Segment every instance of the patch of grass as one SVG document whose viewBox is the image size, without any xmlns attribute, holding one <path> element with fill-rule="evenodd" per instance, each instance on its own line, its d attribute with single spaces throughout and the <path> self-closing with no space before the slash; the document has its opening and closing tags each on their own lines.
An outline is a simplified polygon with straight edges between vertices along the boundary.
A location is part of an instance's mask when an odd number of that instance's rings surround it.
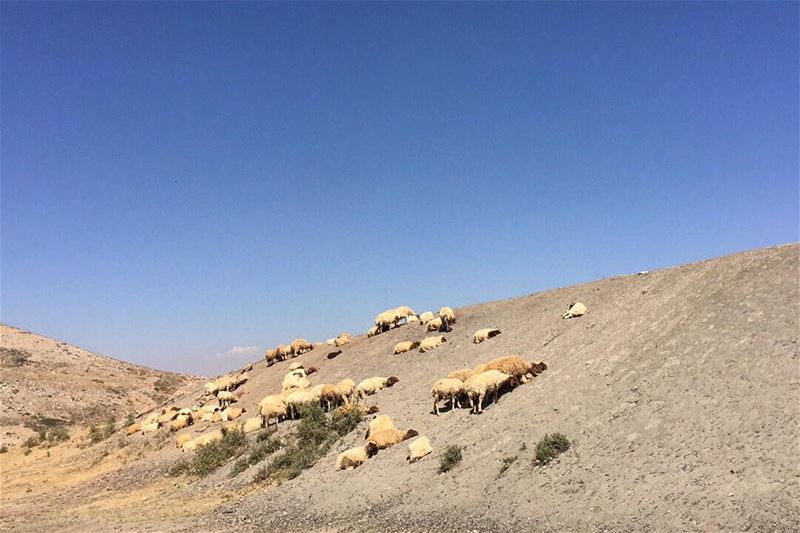
<svg viewBox="0 0 800 533">
<path fill-rule="evenodd" d="M 462 447 L 455 445 L 448 445 L 440 457 L 440 463 L 438 471 L 440 473 L 444 473 L 449 471 L 462 461 Z"/>
<path fill-rule="evenodd" d="M 91 425 L 89 429 L 89 438 L 91 444 L 96 444 L 109 438 L 115 432 L 115 419 L 111 416 L 105 425 L 99 426 Z"/>
<path fill-rule="evenodd" d="M 275 432 L 270 432 L 265 439 L 258 441 L 256 445 L 251 451 L 249 455 L 238 460 L 236 462 L 231 470 L 230 477 L 234 477 L 245 470 L 249 467 L 259 463 L 276 451 L 280 449 L 282 445 L 280 439 L 271 435 Z"/>
<path fill-rule="evenodd" d="M 135 417 L 133 413 L 128 413 L 126 420 L 126 427 L 128 427 L 134 424 L 135 422 Z"/>
<path fill-rule="evenodd" d="M 518 456 L 510 456 L 503 458 L 498 477 L 502 476 L 518 458 Z"/>
<path fill-rule="evenodd" d="M 188 460 L 183 460 L 175 464 L 169 471 L 169 475 L 176 476 L 184 474 L 200 477 L 204 477 L 214 472 L 230 459 L 242 455 L 247 445 L 247 440 L 243 432 L 236 430 L 224 431 L 221 439 L 198 448 L 193 458 Z"/>
<path fill-rule="evenodd" d="M 31 356 L 31 353 L 27 351 L 14 348 L 0 347 L 0 365 L 7 367 L 19 367 L 28 363 Z"/>
<path fill-rule="evenodd" d="M 566 452 L 571 447 L 571 443 L 567 437 L 561 433 L 556 432 L 552 434 L 547 434 L 537 443 L 535 451 L 535 456 L 537 464 L 544 465 L 548 463 L 562 453 Z"/>
<path fill-rule="evenodd" d="M 26 448 L 32 448 L 38 446 L 51 447 L 70 439 L 69 433 L 65 427 L 55 427 L 50 429 L 40 429 L 36 435 L 30 437 L 23 442 L 22 446 Z"/>
<path fill-rule="evenodd" d="M 298 425 L 294 441 L 285 448 L 282 454 L 274 458 L 269 465 L 259 470 L 254 477 L 254 482 L 262 482 L 270 480 L 279 482 L 297 477 L 306 469 L 311 467 L 324 455 L 339 438 L 351 432 L 361 421 L 361 414 L 357 412 L 353 413 L 344 413 L 340 411 L 334 411 L 329 420 L 322 409 L 315 405 L 301 407 L 300 412 L 301 420 Z"/>
</svg>

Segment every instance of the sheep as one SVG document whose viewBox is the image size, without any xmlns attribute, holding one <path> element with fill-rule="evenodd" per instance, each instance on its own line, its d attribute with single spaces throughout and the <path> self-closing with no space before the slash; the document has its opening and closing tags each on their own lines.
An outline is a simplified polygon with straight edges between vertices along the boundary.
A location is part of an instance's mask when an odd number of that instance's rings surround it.
<svg viewBox="0 0 800 533">
<path fill-rule="evenodd" d="M 331 346 L 335 345 L 336 338 L 330 338 L 325 341 L 325 345 L 327 345 Z"/>
<path fill-rule="evenodd" d="M 356 392 L 359 399 L 362 399 L 369 395 L 374 394 L 385 387 L 391 387 L 400 380 L 396 377 L 393 376 L 389 377 L 375 377 L 366 379 L 360 382 L 356 388 Z"/>
<path fill-rule="evenodd" d="M 336 470 L 345 470 L 355 468 L 376 454 L 378 450 L 377 445 L 371 442 L 367 442 L 366 444 L 346 450 L 337 457 L 336 464 Z"/>
<path fill-rule="evenodd" d="M 300 369 L 304 369 L 304 365 L 302 363 L 298 362 L 293 362 L 289 365 L 288 369 L 290 372 L 296 370 Z"/>
<path fill-rule="evenodd" d="M 501 387 L 506 384 L 510 384 L 513 386 L 519 382 L 515 377 L 493 369 L 476 375 L 467 380 L 464 384 L 464 388 L 468 396 L 472 407 L 471 411 L 478 414 L 483 412 L 483 401 L 489 393 L 493 393 L 493 399 L 494 403 L 498 403 L 498 392 Z"/>
<path fill-rule="evenodd" d="M 428 438 L 425 436 L 421 436 L 409 444 L 409 454 L 406 459 L 409 463 L 413 463 L 419 460 L 428 454 L 432 453 L 433 449 Z"/>
<path fill-rule="evenodd" d="M 237 388 L 242 385 L 246 383 L 250 378 L 248 373 L 247 372 L 243 372 L 234 378 L 234 384 L 235 382 L 234 388 Z"/>
<path fill-rule="evenodd" d="M 207 394 L 210 395 L 215 395 L 216 393 L 219 389 L 219 387 L 215 381 L 211 381 L 204 384 L 204 388 Z"/>
<path fill-rule="evenodd" d="M 420 342 L 404 341 L 396 344 L 393 350 L 393 354 L 399 354 L 407 352 L 415 349 L 420 346 Z"/>
<path fill-rule="evenodd" d="M 173 420 L 177 417 L 179 413 L 179 409 L 175 407 L 171 407 L 163 412 L 160 416 L 157 417 L 157 421 L 163 425 Z"/>
<path fill-rule="evenodd" d="M 192 424 L 193 420 L 191 415 L 180 415 L 174 420 L 169 423 L 169 428 L 171 432 L 175 432 L 185 428 Z"/>
<path fill-rule="evenodd" d="M 385 414 L 379 415 L 369 422 L 369 426 L 365 436 L 365 438 L 369 438 L 371 434 L 388 429 L 397 429 L 394 423 L 390 417 Z"/>
<path fill-rule="evenodd" d="M 448 323 L 456 323 L 456 317 L 453 310 L 449 307 L 442 307 L 439 311 L 438 316 L 443 319 L 446 319 Z"/>
<path fill-rule="evenodd" d="M 238 399 L 232 392 L 228 391 L 219 391 L 217 394 L 218 401 L 221 408 L 226 408 L 232 403 L 238 402 Z"/>
<path fill-rule="evenodd" d="M 249 433 L 257 431 L 263 427 L 264 419 L 260 416 L 255 417 L 248 417 L 242 425 L 242 432 Z"/>
<path fill-rule="evenodd" d="M 382 312 L 377 315 L 374 320 L 374 324 L 379 332 L 384 332 L 389 330 L 396 326 L 397 322 L 396 314 L 395 313 L 395 309 L 391 309 Z"/>
<path fill-rule="evenodd" d="M 336 338 L 334 343 L 336 347 L 340 347 L 350 343 L 352 337 L 351 336 L 348 332 L 343 332 Z"/>
<path fill-rule="evenodd" d="M 432 388 L 431 394 L 434 400 L 433 407 L 434 413 L 438 416 L 439 412 L 438 401 L 450 399 L 450 408 L 454 411 L 459 398 L 464 392 L 464 382 L 458 379 L 452 378 L 443 378 L 435 382 Z"/>
<path fill-rule="evenodd" d="M 427 324 L 427 323 L 435 318 L 435 316 L 431 311 L 427 311 L 419 315 L 419 319 L 422 324 Z"/>
<path fill-rule="evenodd" d="M 442 317 L 436 317 L 426 323 L 426 331 L 430 332 L 435 331 L 439 331 L 443 324 Z"/>
<path fill-rule="evenodd" d="M 280 394 L 267 396 L 260 401 L 259 406 L 261 415 L 264 419 L 264 423 L 268 428 L 270 420 L 274 418 L 276 420 L 276 424 L 282 421 L 286 416 L 287 411 L 286 398 L 290 392 L 285 392 Z"/>
<path fill-rule="evenodd" d="M 299 418 L 299 409 L 302 405 L 313 404 L 318 404 L 320 400 L 321 388 L 318 386 L 311 389 L 304 389 L 292 391 L 286 398 L 287 411 L 290 419 Z"/>
<path fill-rule="evenodd" d="M 234 377 L 226 375 L 217 379 L 216 383 L 218 387 L 218 391 L 230 391 L 235 389 L 237 385 L 236 380 Z"/>
<path fill-rule="evenodd" d="M 357 403 L 341 406 L 335 409 L 334 413 L 337 413 L 341 415 L 345 415 L 351 412 L 359 412 L 363 416 L 377 413 L 381 410 L 375 405 L 373 405 L 368 407 Z"/>
<path fill-rule="evenodd" d="M 406 323 L 408 324 L 419 323 L 420 321 L 419 317 L 416 315 L 411 315 L 407 317 L 406 318 Z"/>
<path fill-rule="evenodd" d="M 394 319 L 396 326 L 400 320 L 407 319 L 412 316 L 417 316 L 413 309 L 408 306 L 400 306 L 394 309 Z"/>
<path fill-rule="evenodd" d="M 182 448 L 186 442 L 192 440 L 192 435 L 189 433 L 184 433 L 177 436 L 175 441 L 178 448 Z"/>
<path fill-rule="evenodd" d="M 587 307 L 583 303 L 579 302 L 572 302 L 569 307 L 568 310 L 561 315 L 561 319 L 566 319 L 575 318 L 583 316 L 587 313 Z"/>
<path fill-rule="evenodd" d="M 144 434 L 152 432 L 158 430 L 161 425 L 158 421 L 147 423 L 141 425 L 141 430 L 142 434 Z"/>
<path fill-rule="evenodd" d="M 344 405 L 349 405 L 354 395 L 356 390 L 356 386 L 355 382 L 351 379 L 344 379 L 339 382 L 336 386 L 338 394 L 341 398 Z"/>
<path fill-rule="evenodd" d="M 330 384 L 326 384 L 322 386 L 320 397 L 320 401 L 323 406 L 324 410 L 329 411 L 336 407 L 340 404 L 344 402 L 344 398 L 339 393 L 338 386 Z"/>
<path fill-rule="evenodd" d="M 221 415 L 224 420 L 234 420 L 242 415 L 247 410 L 243 408 L 233 407 L 228 407 L 222 411 Z"/>
<path fill-rule="evenodd" d="M 371 434 L 369 438 L 369 442 L 373 442 L 379 450 L 385 449 L 398 443 L 418 435 L 420 434 L 414 429 L 403 431 L 391 428 L 392 429 L 385 429 Z"/>
<path fill-rule="evenodd" d="M 277 361 L 277 350 L 275 349 L 268 349 L 265 353 L 265 360 L 267 361 L 267 365 L 270 366 Z"/>
<path fill-rule="evenodd" d="M 312 350 L 315 346 L 305 339 L 299 338 L 291 342 L 290 346 L 292 353 L 295 357 Z"/>
<path fill-rule="evenodd" d="M 206 411 L 201 417 L 201 421 L 208 422 L 217 421 L 221 419 L 222 418 L 217 418 L 217 420 L 214 420 L 214 415 L 219 413 L 219 409 L 220 408 L 216 407 L 214 409 L 210 411 Z"/>
<path fill-rule="evenodd" d="M 459 369 L 451 372 L 446 377 L 451 378 L 457 379 L 463 382 L 465 382 L 471 377 L 475 374 L 474 370 L 468 368 Z"/>
<path fill-rule="evenodd" d="M 142 427 L 142 423 L 135 423 L 128 426 L 126 431 L 129 436 L 141 431 Z"/>
<path fill-rule="evenodd" d="M 378 326 L 374 326 L 368 330 L 367 333 L 367 337 L 370 338 L 376 335 L 380 332 Z"/>
<path fill-rule="evenodd" d="M 278 360 L 283 361 L 290 357 L 292 353 L 291 346 L 282 344 L 277 347 L 277 354 Z"/>
<path fill-rule="evenodd" d="M 282 383 L 282 390 L 299 389 L 305 389 L 311 386 L 310 382 L 307 378 L 305 369 L 298 369 L 291 372 L 287 373 Z"/>
<path fill-rule="evenodd" d="M 528 374 L 534 377 L 542 372 L 547 366 L 543 363 L 531 363 L 517 355 L 510 355 L 496 358 L 475 368 L 475 373 L 479 374 L 488 370 L 494 369 L 513 376 L 525 384 L 529 380 Z M 540 365 L 544 365 L 543 369 Z"/>
<path fill-rule="evenodd" d="M 500 334 L 501 330 L 494 328 L 486 328 L 477 331 L 474 335 L 473 340 L 473 344 L 479 344 L 484 341 L 492 338 Z"/>
<path fill-rule="evenodd" d="M 197 447 L 200 447 L 222 439 L 223 435 L 223 431 L 221 429 L 217 429 L 210 432 L 203 434 L 199 436 L 194 439 Z"/>
<path fill-rule="evenodd" d="M 431 336 L 433 337 L 428 337 L 422 340 L 419 346 L 420 348 L 419 352 L 425 352 L 430 351 L 438 347 L 443 343 L 447 342 L 447 339 L 443 336 Z"/>
</svg>

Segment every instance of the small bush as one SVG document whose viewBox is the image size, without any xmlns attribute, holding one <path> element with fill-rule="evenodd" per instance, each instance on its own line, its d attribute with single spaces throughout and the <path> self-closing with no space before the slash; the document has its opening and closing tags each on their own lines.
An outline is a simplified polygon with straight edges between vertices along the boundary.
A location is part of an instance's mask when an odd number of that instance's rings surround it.
<svg viewBox="0 0 800 533">
<path fill-rule="evenodd" d="M 32 450 L 31 449 L 30 447 L 24 447 L 23 450 L 23 454 L 26 456 L 30 454 Z"/>
<path fill-rule="evenodd" d="M 462 461 L 462 447 L 454 445 L 448 445 L 440 457 L 440 463 L 438 471 L 440 473 L 448 472 Z"/>
<path fill-rule="evenodd" d="M 40 442 L 38 436 L 31 436 L 23 442 L 22 446 L 29 449 L 37 446 Z"/>
<path fill-rule="evenodd" d="M 363 418 L 361 412 L 357 410 L 348 410 L 344 411 L 340 410 L 335 410 L 332 414 L 331 419 L 331 423 L 334 430 L 341 436 L 347 435 L 359 425 Z"/>
<path fill-rule="evenodd" d="M 518 456 L 510 456 L 502 459 L 502 463 L 498 477 L 503 475 L 518 458 Z"/>
<path fill-rule="evenodd" d="M 266 439 L 259 442 L 257 440 L 257 445 L 253 448 L 248 456 L 237 460 L 232 469 L 230 476 L 234 477 L 248 468 L 260 462 L 276 451 L 281 448 L 281 443 L 279 439 L 269 436 Z"/>
<path fill-rule="evenodd" d="M 552 434 L 547 434 L 536 444 L 535 454 L 536 462 L 541 465 L 547 464 L 560 454 L 565 452 L 570 449 L 571 444 L 567 437 L 560 433 L 554 433 Z"/>
<path fill-rule="evenodd" d="M 135 418 L 133 413 L 129 413 L 127 416 L 126 423 L 127 428 L 135 423 Z"/>
<path fill-rule="evenodd" d="M 261 442 L 265 440 L 270 439 L 276 432 L 276 430 L 272 429 L 265 429 L 261 431 L 260 431 L 257 436 L 256 438 L 256 442 Z"/>
<path fill-rule="evenodd" d="M 257 483 L 262 483 L 268 481 L 270 477 L 270 474 L 267 466 L 262 466 L 256 473 L 253 477 L 253 481 Z"/>
<path fill-rule="evenodd" d="M 204 477 L 214 472 L 230 459 L 241 455 L 246 447 L 247 440 L 243 432 L 236 430 L 224 432 L 221 439 L 198 448 L 192 460 L 183 460 L 173 465 L 169 472 L 172 477 L 183 474 Z"/>
<path fill-rule="evenodd" d="M 13 348 L 0 347 L 0 363 L 2 366 L 13 367 L 17 367 L 22 366 L 28 363 L 31 356 L 31 353 L 27 351 Z"/>
</svg>

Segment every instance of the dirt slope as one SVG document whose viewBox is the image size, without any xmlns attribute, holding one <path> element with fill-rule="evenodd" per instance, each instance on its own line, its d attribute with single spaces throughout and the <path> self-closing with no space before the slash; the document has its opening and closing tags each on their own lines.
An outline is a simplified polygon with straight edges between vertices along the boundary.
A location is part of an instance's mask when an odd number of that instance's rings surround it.
<svg viewBox="0 0 800 533">
<path fill-rule="evenodd" d="M 362 442 L 366 423 L 343 439 L 310 470 L 278 487 L 250 484 L 255 466 L 231 479 L 228 466 L 204 480 L 164 479 L 164 472 L 181 457 L 168 434 L 137 435 L 79 453 L 65 448 L 46 460 L 38 450 L 26 458 L 14 451 L 0 456 L 5 476 L 0 525 L 25 530 L 57 527 L 78 531 L 90 526 L 132 531 L 181 530 L 415 531 L 716 530 L 792 530 L 800 520 L 799 429 L 800 246 L 788 244 L 641 275 L 630 275 L 456 310 L 459 319 L 446 344 L 429 353 L 390 354 L 395 342 L 425 337 L 422 326 L 405 326 L 370 339 L 360 337 L 333 360 L 325 358 L 330 349 L 317 348 L 297 360 L 320 368 L 312 383 L 395 375 L 401 382 L 369 398 L 403 428 L 414 428 L 431 439 L 435 452 L 414 465 L 406 464 L 406 443 L 383 451 L 356 470 L 338 473 L 333 467 L 337 453 Z M 430 384 L 450 371 L 511 353 L 546 361 L 550 369 L 475 416 L 464 410 L 431 414 Z M 254 412 L 259 399 L 278 390 L 289 361 L 269 367 L 256 363 L 240 404 Z M 534 446 L 545 433 L 560 431 L 576 442 L 573 448 L 545 468 L 533 465 Z M 464 446 L 463 461 L 450 472 L 438 475 L 439 453 L 448 444 Z M 576 298 L 589 306 L 586 317 L 562 321 L 559 314 Z M 478 346 L 470 342 L 475 329 L 498 326 L 504 333 Z M 81 462 L 92 465 L 79 481 L 71 480 L 68 465 Z M 179 405 L 191 405 L 200 390 L 176 399 Z M 502 475 L 503 458 L 517 458 Z M 293 423 L 283 423 L 280 431 L 290 431 Z"/>
<path fill-rule="evenodd" d="M 14 444 L 42 427 L 91 423 L 105 423 L 110 416 L 123 421 L 128 413 L 153 409 L 178 392 L 181 387 L 198 382 L 197 378 L 156 370 L 127 363 L 87 351 L 77 347 L 0 323 L 0 405 L 4 406 L 0 422 L 3 428 L 2 443 Z"/>
</svg>

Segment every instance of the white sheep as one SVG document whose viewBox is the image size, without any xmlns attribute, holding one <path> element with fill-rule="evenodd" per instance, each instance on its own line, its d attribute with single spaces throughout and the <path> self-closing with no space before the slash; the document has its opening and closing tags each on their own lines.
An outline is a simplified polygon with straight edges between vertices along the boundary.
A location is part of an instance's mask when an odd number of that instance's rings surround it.
<svg viewBox="0 0 800 533">
<path fill-rule="evenodd" d="M 356 392 L 356 386 L 355 382 L 351 379 L 344 379 L 336 385 L 337 391 L 342 400 L 345 405 L 349 405 L 354 396 Z"/>
<path fill-rule="evenodd" d="M 235 394 L 229 391 L 222 390 L 217 393 L 217 397 L 219 405 L 223 409 L 227 407 L 232 403 L 239 401 Z"/>
<path fill-rule="evenodd" d="M 379 415 L 369 422 L 369 426 L 365 438 L 369 438 L 370 434 L 389 429 L 397 429 L 394 423 L 390 417 L 385 414 Z"/>
<path fill-rule="evenodd" d="M 494 328 L 486 328 L 477 331 L 474 335 L 473 340 L 473 344 L 479 344 L 500 334 L 501 330 Z"/>
<path fill-rule="evenodd" d="M 419 347 L 421 343 L 417 342 L 408 341 L 404 341 L 396 344 L 393 350 L 393 354 L 399 354 L 407 352 L 415 349 Z"/>
<path fill-rule="evenodd" d="M 249 433 L 257 431 L 263 427 L 264 419 L 260 416 L 255 417 L 248 417 L 242 425 L 242 431 L 245 433 Z"/>
<path fill-rule="evenodd" d="M 427 311 L 418 316 L 421 323 L 426 324 L 430 321 L 437 317 L 431 311 Z"/>
<path fill-rule="evenodd" d="M 408 463 L 413 463 L 419 460 L 433 451 L 432 447 L 429 440 L 426 436 L 421 436 L 409 444 L 409 454 L 407 458 Z"/>
<path fill-rule="evenodd" d="M 450 324 L 456 323 L 456 317 L 454 311 L 449 307 L 442 307 L 439 311 L 439 317 L 447 320 Z"/>
<path fill-rule="evenodd" d="M 367 333 L 367 337 L 370 338 L 378 334 L 380 331 L 378 327 L 379 326 L 373 326 L 373 327 L 369 329 Z"/>
<path fill-rule="evenodd" d="M 319 404 L 323 385 L 318 385 L 309 389 L 296 390 L 292 392 L 286 397 L 286 401 L 289 417 L 291 419 L 299 418 L 299 410 L 301 406 L 311 404 Z"/>
<path fill-rule="evenodd" d="M 443 343 L 447 342 L 447 339 L 443 336 L 432 336 L 426 338 L 422 340 L 419 346 L 420 348 L 420 352 L 425 352 L 430 351 L 438 347 Z"/>
<path fill-rule="evenodd" d="M 305 339 L 300 338 L 295 340 L 290 344 L 290 348 L 293 356 L 297 356 L 307 352 L 313 350 L 314 345 Z"/>
<path fill-rule="evenodd" d="M 346 450 L 337 457 L 336 464 L 336 470 L 345 470 L 355 468 L 376 454 L 378 450 L 377 445 L 371 442 L 367 442 L 366 444 Z"/>
<path fill-rule="evenodd" d="M 275 395 L 270 395 L 262 399 L 259 404 L 260 412 L 261 415 L 264 419 L 264 423 L 268 428 L 270 424 L 270 420 L 274 419 L 276 420 L 276 424 L 280 422 L 286 417 L 287 412 L 286 397 L 293 391 L 288 391 Z"/>
<path fill-rule="evenodd" d="M 579 302 L 573 302 L 570 306 L 568 310 L 562 314 L 562 319 L 567 319 L 579 317 L 585 315 L 587 311 L 587 307 L 583 303 Z"/>
<path fill-rule="evenodd" d="M 436 381 L 432 387 L 431 394 L 434 400 L 433 406 L 434 412 L 438 417 L 439 412 L 438 401 L 450 399 L 450 405 L 451 411 L 455 409 L 460 396 L 464 393 L 464 382 L 458 379 L 452 378 L 444 378 Z"/>
<path fill-rule="evenodd" d="M 335 339 L 334 343 L 336 347 L 340 347 L 345 345 L 351 342 L 352 336 L 347 332 L 343 332 Z"/>
<path fill-rule="evenodd" d="M 435 331 L 439 331 L 442 327 L 443 323 L 441 317 L 436 317 L 426 323 L 426 331 L 430 332 Z"/>
<path fill-rule="evenodd" d="M 504 385 L 509 383 L 513 386 L 516 382 L 514 377 L 496 370 L 490 370 L 473 376 L 464 383 L 464 388 L 470 401 L 472 408 L 472 412 L 478 413 L 482 413 L 484 400 L 489 393 L 493 394 L 493 399 L 494 403 L 498 403 L 498 391 Z"/>
<path fill-rule="evenodd" d="M 451 378 L 457 379 L 463 382 L 465 382 L 471 377 L 475 374 L 474 370 L 468 368 L 459 369 L 451 372 L 446 377 Z"/>
<path fill-rule="evenodd" d="M 371 433 L 368 440 L 376 445 L 379 450 L 385 449 L 420 434 L 414 429 L 410 429 L 403 431 L 392 428 Z"/>
<path fill-rule="evenodd" d="M 366 379 L 360 382 L 356 388 L 356 392 L 359 399 L 362 399 L 369 395 L 374 394 L 383 388 L 392 386 L 400 380 L 397 377 L 392 376 L 388 377 L 375 377 Z"/>
<path fill-rule="evenodd" d="M 294 370 L 286 374 L 282 383 L 282 390 L 303 389 L 310 387 L 310 382 L 307 378 L 305 369 L 299 368 L 301 369 Z"/>
</svg>

